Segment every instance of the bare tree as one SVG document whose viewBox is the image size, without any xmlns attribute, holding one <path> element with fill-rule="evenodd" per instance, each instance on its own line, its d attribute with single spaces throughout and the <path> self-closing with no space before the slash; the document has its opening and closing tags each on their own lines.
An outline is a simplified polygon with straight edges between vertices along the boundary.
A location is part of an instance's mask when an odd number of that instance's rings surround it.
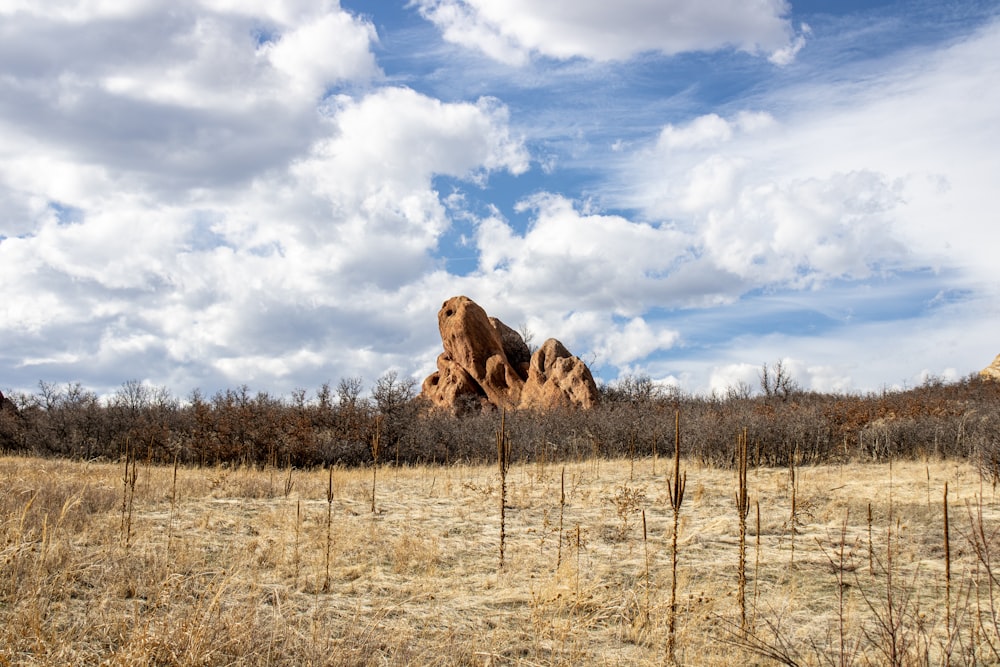
<svg viewBox="0 0 1000 667">
<path fill-rule="evenodd" d="M 769 368 L 767 363 L 763 364 L 760 374 L 760 386 L 763 393 L 767 398 L 779 398 L 785 401 L 792 395 L 801 391 L 800 386 L 791 376 L 783 361 L 779 360 L 774 363 L 773 369 Z"/>
</svg>

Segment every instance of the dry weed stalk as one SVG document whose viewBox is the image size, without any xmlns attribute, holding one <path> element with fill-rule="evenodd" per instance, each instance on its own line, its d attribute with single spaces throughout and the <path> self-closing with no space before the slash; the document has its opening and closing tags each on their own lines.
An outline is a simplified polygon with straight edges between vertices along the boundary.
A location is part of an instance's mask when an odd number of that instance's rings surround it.
<svg viewBox="0 0 1000 667">
<path fill-rule="evenodd" d="M 747 631 L 746 604 L 746 534 L 747 530 L 746 521 L 749 511 L 749 502 L 747 484 L 747 431 L 744 427 L 743 432 L 737 436 L 736 454 L 738 485 L 735 501 L 739 519 L 739 553 L 738 576 L 738 599 L 740 610 L 740 625 L 742 633 Z"/>
<path fill-rule="evenodd" d="M 753 602 L 754 617 L 751 623 L 756 624 L 756 614 L 759 607 L 759 602 L 760 596 L 759 585 L 761 566 L 761 523 L 760 504 L 759 499 L 755 501 L 756 513 L 755 540 L 755 562 L 754 579 Z"/>
<path fill-rule="evenodd" d="M 847 537 L 847 529 L 849 521 L 849 510 L 845 510 L 845 515 L 842 523 L 836 561 L 826 554 L 837 579 L 838 621 L 839 667 L 847 667 L 853 663 L 854 651 L 848 652 L 847 642 L 846 615 L 846 593 L 848 585 L 844 580 L 845 571 L 850 567 L 846 560 L 845 549 Z"/>
<path fill-rule="evenodd" d="M 301 499 L 298 499 L 296 505 L 295 534 L 295 538 L 293 558 L 294 576 L 294 584 L 297 589 L 298 583 L 300 572 L 300 536 L 302 521 Z"/>
<path fill-rule="evenodd" d="M 680 452 L 681 448 L 679 424 L 679 409 L 675 413 L 675 444 L 673 478 L 673 484 L 668 478 L 667 482 L 673 516 L 672 530 L 671 569 L 671 594 L 668 623 L 668 638 L 667 653 L 671 660 L 675 660 L 675 652 L 677 604 L 677 584 L 678 542 L 680 518 L 680 513 L 686 485 L 686 472 L 682 475 L 680 469 Z"/>
<path fill-rule="evenodd" d="M 565 503 L 566 499 L 565 492 L 565 466 L 563 466 L 561 471 L 560 492 L 560 505 L 558 530 L 557 559 L 556 570 L 558 570 L 561 564 L 561 547 L 563 539 L 563 524 Z"/>
<path fill-rule="evenodd" d="M 179 462 L 177 453 L 175 453 L 173 463 L 173 469 L 171 491 L 169 517 L 168 521 L 167 550 L 169 555 L 171 545 L 173 524 L 177 498 L 177 482 Z"/>
<path fill-rule="evenodd" d="M 643 541 L 644 557 L 645 604 L 643 615 L 643 625 L 648 623 L 650 616 L 650 567 L 646 515 L 644 508 L 642 514 Z"/>
<path fill-rule="evenodd" d="M 867 506 L 867 522 L 868 552 L 869 575 L 872 580 L 875 576 L 874 557 L 873 530 L 873 515 L 872 504 L 869 502 Z"/>
<path fill-rule="evenodd" d="M 796 460 L 798 449 L 797 443 L 793 448 L 789 458 L 789 478 L 791 490 L 791 497 L 790 501 L 791 507 L 789 520 L 790 526 L 790 565 L 794 566 L 795 554 L 795 537 L 797 532 L 798 514 L 797 502 L 798 480 L 796 470 Z"/>
<path fill-rule="evenodd" d="M 886 558 L 884 565 L 879 558 L 879 566 L 884 579 L 884 591 L 881 599 L 874 593 L 868 592 L 865 587 L 859 585 L 859 591 L 872 615 L 872 627 L 862 627 L 862 631 L 873 647 L 881 654 L 885 664 L 897 667 L 915 663 L 917 649 L 914 645 L 917 639 L 913 634 L 922 629 L 912 597 L 917 589 L 915 572 L 912 582 L 900 584 L 896 577 L 898 566 L 894 557 L 894 540 L 891 519 L 886 531 Z"/>
<path fill-rule="evenodd" d="M 333 490 L 333 466 L 329 465 L 328 482 L 326 495 L 327 505 L 326 538 L 325 549 L 325 576 L 322 591 L 329 592 L 330 588 L 330 562 L 332 538 L 332 507 L 334 495 Z"/>
<path fill-rule="evenodd" d="M 659 431 L 654 431 L 652 442 L 652 474 L 655 478 L 657 472 L 658 450 L 657 443 L 659 439 L 660 435 Z"/>
<path fill-rule="evenodd" d="M 586 542 L 579 523 L 576 524 L 574 545 L 576 550 L 576 561 L 575 584 L 576 591 L 575 600 L 575 607 L 579 606 L 581 598 L 580 584 L 581 562 L 581 555 L 582 551 L 585 547 Z"/>
<path fill-rule="evenodd" d="M 637 435 L 635 431 L 633 430 L 629 432 L 628 441 L 628 445 L 630 468 L 629 480 L 630 482 L 634 481 L 634 475 L 635 457 L 636 453 L 635 448 Z"/>
<path fill-rule="evenodd" d="M 500 425 L 496 432 L 497 454 L 498 469 L 500 477 L 500 531 L 499 554 L 499 568 L 502 572 L 504 568 L 506 534 L 505 529 L 507 485 L 507 477 L 511 462 L 511 444 L 506 428 L 505 416 L 507 412 L 503 409 L 501 415 Z"/>
<path fill-rule="evenodd" d="M 120 540 L 127 550 L 130 546 L 132 534 L 132 524 L 135 490 L 138 475 L 137 458 L 134 447 L 130 447 L 129 439 L 126 439 L 125 443 L 123 481 L 123 490 L 121 514 L 121 527 Z"/>
<path fill-rule="evenodd" d="M 375 418 L 375 429 L 371 441 L 371 453 L 373 458 L 372 471 L 371 513 L 376 514 L 376 480 L 379 461 L 381 433 L 381 428 L 382 418 L 380 416 Z"/>
<path fill-rule="evenodd" d="M 951 636 L 952 631 L 951 622 L 951 553 L 948 502 L 948 482 L 946 481 L 944 485 L 943 500 L 943 527 L 945 570 L 945 592 L 946 614 L 946 628 L 947 636 Z"/>
</svg>

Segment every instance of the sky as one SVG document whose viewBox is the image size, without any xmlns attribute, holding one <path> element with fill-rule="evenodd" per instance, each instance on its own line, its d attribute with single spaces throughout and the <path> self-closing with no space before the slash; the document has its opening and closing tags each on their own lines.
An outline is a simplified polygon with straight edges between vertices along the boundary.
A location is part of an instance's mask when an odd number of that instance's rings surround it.
<svg viewBox="0 0 1000 667">
<path fill-rule="evenodd" d="M 239 387 L 281 395 L 356 376 L 369 386 L 386 371 L 422 382 L 442 349 L 435 316 L 445 298 L 465 294 L 512 327 L 560 340 L 605 382 L 636 374 L 700 395 L 756 383 L 761 365 L 781 361 L 801 387 L 826 392 L 865 392 L 916 386 L 929 377 L 956 380 L 987 366 L 1000 351 L 1000 6 L 978 1 L 618 0 L 116 0 L 0 0 L 0 390 L 33 392 L 40 383 L 79 383 L 105 396 L 132 379 L 167 389 L 178 397 Z"/>
</svg>

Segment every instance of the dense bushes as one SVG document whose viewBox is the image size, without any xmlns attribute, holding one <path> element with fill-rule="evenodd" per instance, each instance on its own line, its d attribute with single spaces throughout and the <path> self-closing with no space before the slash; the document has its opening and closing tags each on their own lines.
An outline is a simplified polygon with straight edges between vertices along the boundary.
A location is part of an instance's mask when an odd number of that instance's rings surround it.
<svg viewBox="0 0 1000 667">
<path fill-rule="evenodd" d="M 61 387 L 41 382 L 36 393 L 11 395 L 0 415 L 0 449 L 34 454 L 86 458 L 118 458 L 127 443 L 149 461 L 198 464 L 363 465 L 371 461 L 370 443 L 378 431 L 383 461 L 403 464 L 481 462 L 494 459 L 497 413 L 474 413 L 459 417 L 428 410 L 415 395 L 415 383 L 390 372 L 377 380 L 367 396 L 360 378 L 342 379 L 335 389 L 323 384 L 312 397 L 302 389 L 283 399 L 244 386 L 206 397 L 196 390 L 183 402 L 165 390 L 130 380 L 105 401 L 76 383 Z M 516 459 L 548 461 L 602 457 L 671 455 L 674 444 L 675 414 L 679 414 L 683 453 L 714 465 L 731 465 L 736 436 L 746 428 L 750 461 L 758 465 L 787 465 L 793 458 L 803 464 L 843 460 L 883 460 L 889 457 L 976 456 L 988 474 L 1000 479 L 1000 384 L 973 377 L 952 384 L 933 380 L 915 389 L 862 395 L 832 395 L 801 391 L 778 367 L 762 375 L 759 395 L 742 386 L 724 396 L 697 397 L 659 386 L 645 378 L 627 378 L 602 388 L 600 405 L 592 410 L 543 413 L 520 411 L 506 416 Z"/>
</svg>

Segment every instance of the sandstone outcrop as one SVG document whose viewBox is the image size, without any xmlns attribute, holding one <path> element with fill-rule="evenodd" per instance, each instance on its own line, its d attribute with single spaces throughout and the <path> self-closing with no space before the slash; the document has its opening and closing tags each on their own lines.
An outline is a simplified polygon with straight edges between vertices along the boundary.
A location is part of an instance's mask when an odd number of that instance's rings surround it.
<svg viewBox="0 0 1000 667">
<path fill-rule="evenodd" d="M 521 395 L 521 407 L 548 409 L 560 407 L 575 407 L 590 408 L 596 404 L 598 397 L 596 384 L 588 367 L 578 358 L 574 356 L 556 339 L 548 339 L 531 357 L 527 381 Z"/>
<path fill-rule="evenodd" d="M 438 314 L 438 324 L 444 350 L 437 360 L 437 370 L 423 381 L 421 395 L 435 406 L 458 412 L 473 407 L 489 407 L 548 409 L 564 407 L 589 408 L 597 402 L 597 387 L 589 368 L 555 339 L 548 339 L 533 355 L 519 333 L 498 319 L 488 316 L 480 306 L 466 296 L 456 296 L 444 302 Z"/>
<path fill-rule="evenodd" d="M 998 355 L 991 364 L 981 371 L 980 376 L 984 379 L 1000 381 L 1000 355 Z"/>
</svg>

